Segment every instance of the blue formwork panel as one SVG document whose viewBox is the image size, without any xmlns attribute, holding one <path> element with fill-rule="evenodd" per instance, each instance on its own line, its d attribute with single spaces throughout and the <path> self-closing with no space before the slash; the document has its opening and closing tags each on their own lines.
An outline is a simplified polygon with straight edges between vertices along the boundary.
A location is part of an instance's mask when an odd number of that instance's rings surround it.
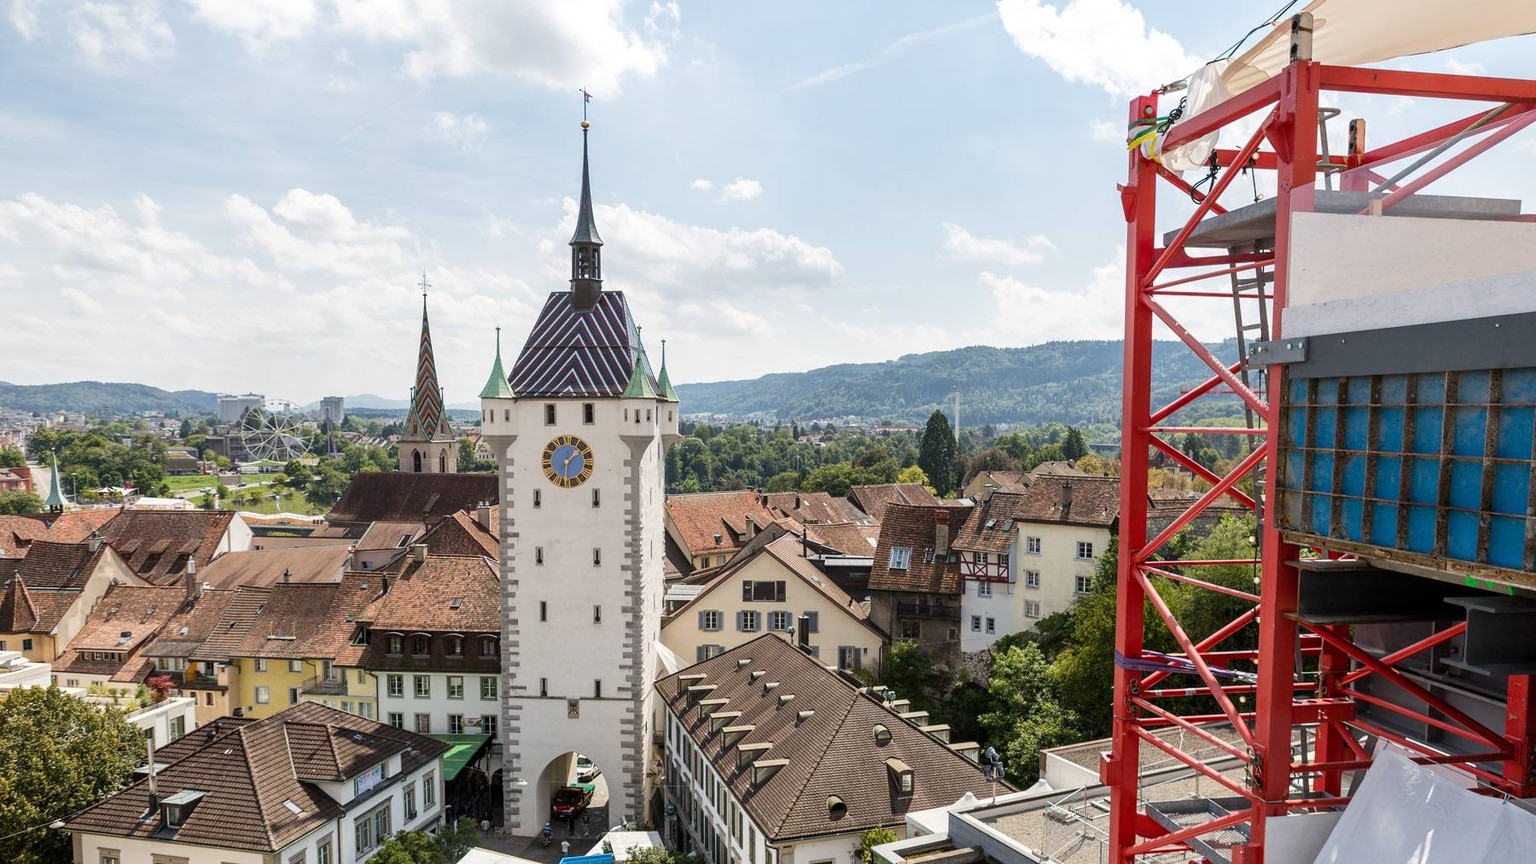
<svg viewBox="0 0 1536 864">
<path fill-rule="evenodd" d="M 1532 524 L 1533 470 L 1536 466 L 1536 367 L 1331 377 L 1286 377 L 1282 386 L 1277 522 L 1283 531 L 1383 550 L 1386 555 L 1433 566 L 1439 560 L 1474 565 L 1457 570 L 1489 569 L 1536 573 L 1536 524 Z"/>
</svg>

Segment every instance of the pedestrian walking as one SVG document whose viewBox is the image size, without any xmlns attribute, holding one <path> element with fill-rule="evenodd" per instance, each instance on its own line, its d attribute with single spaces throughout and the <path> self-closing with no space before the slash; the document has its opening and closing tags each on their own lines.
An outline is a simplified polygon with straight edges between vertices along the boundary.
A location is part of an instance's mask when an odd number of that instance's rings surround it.
<svg viewBox="0 0 1536 864">
<path fill-rule="evenodd" d="M 490 822 L 488 818 L 483 818 L 480 822 L 480 829 L 482 836 L 488 836 L 490 831 Z"/>
<path fill-rule="evenodd" d="M 590 811 L 583 811 L 581 818 L 582 832 L 581 836 L 585 838 L 586 836 L 587 838 L 590 825 Z"/>
<path fill-rule="evenodd" d="M 577 817 L 575 813 L 571 813 L 567 817 L 568 834 L 574 837 L 576 833 L 576 825 Z"/>
<path fill-rule="evenodd" d="M 569 840 L 564 840 L 561 842 L 562 858 L 569 857 L 570 848 L 570 844 Z"/>
</svg>

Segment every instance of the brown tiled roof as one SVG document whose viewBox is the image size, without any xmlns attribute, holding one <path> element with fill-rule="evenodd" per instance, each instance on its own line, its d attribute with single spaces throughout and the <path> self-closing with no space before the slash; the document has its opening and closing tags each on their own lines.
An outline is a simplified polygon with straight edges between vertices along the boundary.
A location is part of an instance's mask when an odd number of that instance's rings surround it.
<svg viewBox="0 0 1536 864">
<path fill-rule="evenodd" d="M 357 667 L 368 649 L 368 644 L 354 644 L 352 637 L 356 633 L 359 621 L 367 620 L 370 605 L 381 600 L 385 582 L 382 574 L 364 571 L 350 571 L 345 575 L 333 601 L 319 646 L 325 652 L 317 656 L 332 658 L 336 666 Z"/>
<path fill-rule="evenodd" d="M 859 692 L 850 682 L 776 635 L 770 633 L 659 681 L 656 690 L 736 797 L 774 843 L 831 834 L 848 834 L 902 822 L 908 812 L 949 806 L 969 792 L 981 796 L 989 791 L 979 766 Z M 715 686 L 708 698 L 728 700 L 720 710 L 741 713 L 729 725 L 750 728 L 734 746 L 722 746 L 723 730 L 715 730 L 681 686 L 684 676 L 707 675 L 700 683 Z M 787 764 L 754 786 L 752 768 L 736 766 L 741 745 L 772 743 L 757 759 L 786 760 Z M 904 797 L 895 793 L 886 762 L 894 758 L 914 771 L 913 793 Z M 846 804 L 846 813 L 833 819 L 828 802 L 834 796 Z M 874 738 L 877 724 L 890 732 L 890 740 L 882 746 Z M 788 694 L 795 698 L 781 706 L 780 698 Z M 764 686 L 766 682 L 778 682 L 770 692 Z"/>
<path fill-rule="evenodd" d="M 498 537 L 493 528 L 489 529 L 480 524 L 474 511 L 458 511 L 432 528 L 416 542 L 427 545 L 429 552 L 433 554 L 477 555 L 499 560 L 500 549 Z M 496 513 L 500 508 L 493 508 L 491 512 Z M 493 526 L 498 522 L 493 516 Z"/>
<path fill-rule="evenodd" d="M 967 520 L 962 530 L 955 534 L 952 544 L 956 549 L 978 552 L 1001 553 L 1009 551 L 1017 536 L 1016 524 L 1025 520 L 1028 510 L 1028 489 L 1021 492 L 996 491 L 978 505 L 973 518 Z"/>
<path fill-rule="evenodd" d="M 372 523 L 355 544 L 359 550 L 378 550 L 403 549 L 424 532 L 426 525 L 420 521 L 380 521 Z"/>
<path fill-rule="evenodd" d="M 38 539 L 32 542 L 27 557 L 16 562 L 14 573 L 24 579 L 29 588 L 78 588 L 83 584 L 103 556 L 109 553 L 104 544 L 93 554 L 87 543 L 61 543 Z"/>
<path fill-rule="evenodd" d="M 163 626 L 178 610 L 185 598 L 184 590 L 178 587 L 114 585 L 108 588 L 56 664 L 60 672 L 108 675 L 117 680 L 136 680 L 143 662 L 139 657 L 144 647 L 157 636 Z M 84 655 L 87 651 L 118 652 L 124 656 L 121 661 L 93 660 Z"/>
<path fill-rule="evenodd" d="M 954 555 L 935 555 L 935 521 L 941 516 L 948 519 L 950 542 L 972 517 L 972 509 L 942 506 L 922 506 L 893 503 L 886 508 L 868 585 L 871 590 L 907 591 L 946 594 L 960 594 L 961 586 L 958 564 L 950 560 Z M 890 568 L 891 550 L 894 545 L 911 549 L 907 569 Z"/>
<path fill-rule="evenodd" d="M 235 596 L 226 607 L 209 635 L 202 644 L 194 649 L 190 659 L 197 661 L 211 661 L 226 662 L 233 658 L 252 628 L 270 596 L 271 588 L 242 587 L 234 591 Z"/>
<path fill-rule="evenodd" d="M 197 729 L 195 734 L 188 734 L 156 749 L 156 763 L 163 765 L 170 765 L 195 753 L 217 738 L 245 725 L 256 722 L 255 718 L 224 716 L 204 724 Z"/>
<path fill-rule="evenodd" d="M 46 539 L 57 542 L 70 543 L 82 542 L 124 511 L 118 508 L 92 508 L 92 509 L 69 511 L 57 514 L 38 514 L 27 517 L 43 522 L 47 529 Z"/>
<path fill-rule="evenodd" d="M 429 553 L 425 561 L 417 562 L 410 554 L 402 557 L 397 573 L 390 576 L 389 591 L 365 612 L 373 630 L 417 631 L 439 633 L 499 633 L 501 620 L 500 585 L 496 563 L 486 556 L 441 555 Z M 459 601 L 457 608 L 453 604 L 456 597 Z"/>
<path fill-rule="evenodd" d="M 864 512 L 878 521 L 883 520 L 886 507 L 892 504 L 909 504 L 930 505 L 939 504 L 939 499 L 924 486 L 920 484 L 879 484 L 851 487 L 848 498 Z"/>
<path fill-rule="evenodd" d="M 693 555 L 736 549 L 747 538 L 749 517 L 759 529 L 774 521 L 774 517 L 764 505 L 758 493 L 751 490 L 668 495 L 665 502 L 666 513 L 687 551 Z"/>
<path fill-rule="evenodd" d="M 853 618 L 868 627 L 882 638 L 886 635 L 868 621 L 868 608 L 855 601 L 839 586 L 823 573 L 807 558 L 803 556 L 800 538 L 794 535 L 785 534 L 754 552 L 739 555 L 711 577 L 707 586 L 673 614 L 674 618 L 688 615 L 687 611 L 708 595 L 731 580 L 732 576 L 760 555 L 768 555 L 811 587 L 821 592 L 835 605 L 843 609 Z"/>
<path fill-rule="evenodd" d="M 813 542 L 821 544 L 845 555 L 862 556 L 873 555 L 879 538 L 880 525 L 872 523 L 856 523 L 848 522 L 829 524 L 806 524 L 805 529 L 807 537 Z"/>
<path fill-rule="evenodd" d="M 473 509 L 482 501 L 499 502 L 498 477 L 494 474 L 454 474 L 391 472 L 364 472 L 356 475 L 328 516 L 327 522 L 363 522 L 394 521 L 435 522 L 460 510 Z"/>
<path fill-rule="evenodd" d="M 1036 478 L 1030 473 L 1015 471 L 987 471 L 982 473 L 983 483 L 992 485 L 997 491 L 1016 491 L 1029 485 Z"/>
<path fill-rule="evenodd" d="M 13 577 L 6 585 L 4 595 L 0 599 L 0 633 L 15 633 L 38 632 L 39 615 L 37 607 L 32 600 L 23 579 Z M 71 592 L 73 599 L 78 599 L 80 592 Z"/>
<path fill-rule="evenodd" d="M 235 726 L 210 738 L 198 731 L 181 740 L 203 741 L 203 746 L 186 753 L 156 775 L 157 790 L 162 799 L 188 789 L 205 793 L 169 840 L 160 817 L 142 818 L 149 807 L 148 779 L 141 780 L 68 820 L 68 830 L 117 836 L 161 839 L 172 850 L 178 844 L 274 852 L 341 816 L 343 808 L 314 782 L 329 769 L 324 779 L 349 778 L 397 753 L 402 754 L 402 771 L 412 772 L 442 755 L 450 745 L 308 701 L 261 720 Z M 290 801 L 301 811 L 297 814 L 286 805 Z"/>
<path fill-rule="evenodd" d="M 186 658 L 193 654 L 214 632 L 221 618 L 235 598 L 237 592 L 233 590 L 207 589 L 201 591 L 194 601 L 182 604 L 161 629 L 158 635 L 143 651 L 145 657 L 163 657 Z"/>
<path fill-rule="evenodd" d="M 769 493 L 762 496 L 769 509 L 777 516 L 787 517 L 802 524 L 825 523 L 869 522 L 872 518 L 845 497 L 833 496 L 825 492 L 786 492 L 782 493 Z"/>
<path fill-rule="evenodd" d="M 101 528 L 100 533 L 124 559 L 132 570 L 151 582 L 168 584 L 181 578 L 187 560 L 195 561 L 198 571 L 203 571 L 217 553 L 220 542 L 236 515 L 230 511 L 197 511 L 125 510 Z"/>
<path fill-rule="evenodd" d="M 197 580 L 219 589 L 230 589 L 242 586 L 266 587 L 285 581 L 304 583 L 334 582 L 339 580 L 351 556 L 346 545 L 328 545 L 291 548 L 231 552 L 221 555 L 205 568 L 200 567 L 196 575 Z"/>
<path fill-rule="evenodd" d="M 1041 476 L 1027 489 L 1014 493 L 1019 500 L 1015 506 L 1015 518 L 1021 521 L 1066 524 L 1099 527 L 1110 527 L 1118 521 L 1120 502 L 1120 482 L 1118 477 L 1070 476 Z"/>
<path fill-rule="evenodd" d="M 1090 476 L 1085 472 L 1077 469 L 1072 461 L 1049 461 L 1037 465 L 1030 473 L 1037 476 L 1058 476 L 1073 477 Z"/>
<path fill-rule="evenodd" d="M 267 602 L 255 618 L 244 639 L 234 651 L 236 657 L 305 659 L 324 656 L 313 643 L 317 638 L 334 638 L 324 632 L 339 583 L 279 583 L 271 586 Z"/>
<path fill-rule="evenodd" d="M 38 520 L 27 516 L 17 515 L 0 515 L 0 559 L 12 559 L 19 558 L 27 554 L 27 549 L 32 542 L 47 536 L 47 527 Z"/>
</svg>

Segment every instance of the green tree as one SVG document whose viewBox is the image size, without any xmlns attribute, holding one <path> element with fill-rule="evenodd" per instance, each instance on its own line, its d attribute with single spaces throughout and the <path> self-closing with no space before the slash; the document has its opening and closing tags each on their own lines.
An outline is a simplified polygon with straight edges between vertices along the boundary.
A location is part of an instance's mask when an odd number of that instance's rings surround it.
<svg viewBox="0 0 1536 864">
<path fill-rule="evenodd" d="M 686 854 L 663 847 L 650 847 L 632 850 L 626 860 L 632 864 L 698 864 L 703 860 L 700 856 L 693 854 Z"/>
<path fill-rule="evenodd" d="M 999 652 L 994 651 L 989 682 L 993 709 L 979 717 L 980 726 L 1005 760 L 1009 780 L 1022 785 L 1032 784 L 1038 775 L 1038 751 L 1076 740 L 1076 720 L 1070 711 L 1063 709 L 1056 699 L 1050 665 L 1037 644 L 1028 643 L 1021 646 L 1012 645 Z"/>
<path fill-rule="evenodd" d="M 936 410 L 930 415 L 921 439 L 917 463 L 928 477 L 939 495 L 948 495 L 954 488 L 953 464 L 957 453 L 954 432 L 947 418 L 942 411 Z"/>
<path fill-rule="evenodd" d="M 7 446 L 5 447 L 0 447 L 0 468 L 8 468 L 25 467 L 26 463 L 25 455 L 20 449 L 13 447 Z"/>
<path fill-rule="evenodd" d="M 447 864 L 455 864 L 480 843 L 480 836 L 476 825 L 471 819 L 459 818 L 455 826 L 445 825 L 439 828 L 438 832 L 431 836 Z"/>
<path fill-rule="evenodd" d="M 930 481 L 923 469 L 915 465 L 911 465 L 901 470 L 897 475 L 895 482 L 906 484 L 920 484 L 926 487 L 932 488 Z"/>
<path fill-rule="evenodd" d="M 873 864 L 874 860 L 873 850 L 877 846 L 895 842 L 901 838 L 890 828 L 880 826 L 865 832 L 861 837 L 857 852 L 858 860 L 864 864 Z"/>
<path fill-rule="evenodd" d="M 988 471 L 1019 471 L 1020 463 L 1006 451 L 996 447 L 983 451 L 967 461 L 964 480 L 967 484 L 980 473 Z"/>
<path fill-rule="evenodd" d="M 20 490 L 0 492 L 0 515 L 9 515 L 42 513 L 44 506 L 44 501 L 36 494 Z"/>
<path fill-rule="evenodd" d="M 912 703 L 914 710 L 935 710 L 941 706 L 951 683 L 948 676 L 915 641 L 901 640 L 893 643 L 890 649 L 880 677 L 880 682 L 896 692 L 898 698 L 906 698 Z"/>
<path fill-rule="evenodd" d="M 1061 443 L 1062 452 L 1066 459 L 1075 461 L 1087 455 L 1089 451 L 1081 431 L 1075 427 L 1069 427 L 1066 435 Z"/>
<path fill-rule="evenodd" d="M 773 475 L 768 481 L 764 490 L 769 493 L 789 492 L 794 491 L 799 487 L 801 478 L 798 471 L 786 470 Z"/>
<path fill-rule="evenodd" d="M 369 864 L 453 864 L 445 858 L 443 850 L 434 841 L 431 835 L 421 831 L 400 831 L 380 843 L 377 849 L 367 860 Z"/>
<path fill-rule="evenodd" d="M 142 732 L 125 721 L 119 711 L 101 709 L 53 687 L 16 689 L 0 705 L 0 837 L 0 859 L 13 864 L 48 864 L 71 861 L 70 840 L 65 834 L 42 827 L 78 811 L 127 785 L 145 754 Z"/>
</svg>

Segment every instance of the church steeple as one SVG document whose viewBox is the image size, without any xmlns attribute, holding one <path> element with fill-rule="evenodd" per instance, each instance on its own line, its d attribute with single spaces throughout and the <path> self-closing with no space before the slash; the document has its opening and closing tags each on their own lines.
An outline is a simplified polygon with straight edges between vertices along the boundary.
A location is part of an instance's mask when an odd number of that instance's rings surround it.
<svg viewBox="0 0 1536 864">
<path fill-rule="evenodd" d="M 504 371 L 501 357 L 500 342 L 501 328 L 496 327 L 496 349 L 495 360 L 488 380 L 480 395 L 480 399 L 497 398 L 514 398 L 515 394 L 509 384 L 508 377 Z"/>
<path fill-rule="evenodd" d="M 571 282 L 574 306 L 578 309 L 591 309 L 596 303 L 601 290 L 601 251 L 602 241 L 596 229 L 591 198 L 588 152 L 588 135 L 590 124 L 584 119 L 581 124 L 583 140 L 582 181 L 577 223 L 571 242 Z"/>
<path fill-rule="evenodd" d="M 52 469 L 50 478 L 49 491 L 45 504 L 50 513 L 62 513 L 66 507 L 66 500 L 62 491 L 62 480 L 58 465 L 57 455 L 55 451 L 52 455 Z"/>
<path fill-rule="evenodd" d="M 423 294 L 423 313 L 415 383 L 411 393 L 411 403 L 405 429 L 401 438 L 400 456 L 401 470 L 432 472 L 434 460 L 438 472 L 453 473 L 456 453 L 442 453 L 443 447 L 413 447 L 407 445 L 455 443 L 448 425 L 443 397 L 436 370 L 427 310 L 426 291 L 430 286 L 424 273 L 420 284 Z"/>
</svg>

